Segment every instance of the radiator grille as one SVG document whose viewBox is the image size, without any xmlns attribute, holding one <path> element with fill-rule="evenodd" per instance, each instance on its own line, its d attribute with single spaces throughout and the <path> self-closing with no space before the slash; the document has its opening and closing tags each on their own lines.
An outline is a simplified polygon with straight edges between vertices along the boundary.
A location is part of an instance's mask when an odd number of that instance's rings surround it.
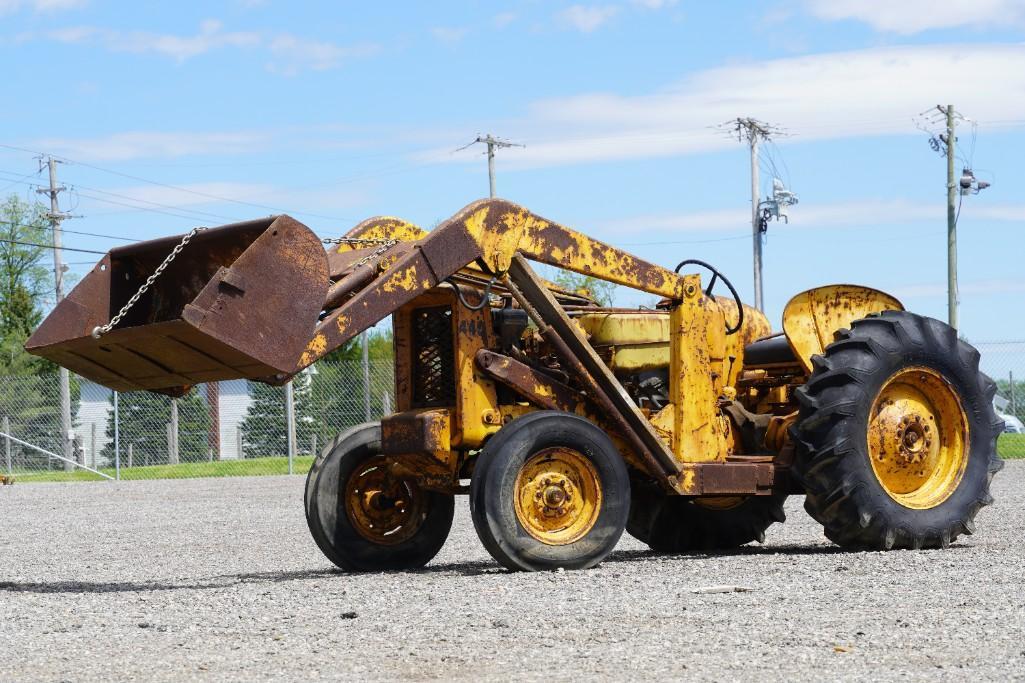
<svg viewBox="0 0 1025 683">
<path fill-rule="evenodd" d="M 446 306 L 415 309 L 412 314 L 412 343 L 413 407 L 449 406 L 455 404 L 455 385 L 453 336 L 451 308 Z"/>
</svg>

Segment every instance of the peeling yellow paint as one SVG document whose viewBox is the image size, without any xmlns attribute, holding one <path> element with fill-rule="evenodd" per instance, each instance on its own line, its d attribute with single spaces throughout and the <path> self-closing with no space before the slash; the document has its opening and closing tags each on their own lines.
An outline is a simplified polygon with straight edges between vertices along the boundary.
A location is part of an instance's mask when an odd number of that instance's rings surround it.
<svg viewBox="0 0 1025 683">
<path fill-rule="evenodd" d="M 399 291 L 408 291 L 415 290 L 417 286 L 417 270 L 415 264 L 411 264 L 410 266 L 389 276 L 381 286 L 382 290 L 389 293 Z"/>
</svg>

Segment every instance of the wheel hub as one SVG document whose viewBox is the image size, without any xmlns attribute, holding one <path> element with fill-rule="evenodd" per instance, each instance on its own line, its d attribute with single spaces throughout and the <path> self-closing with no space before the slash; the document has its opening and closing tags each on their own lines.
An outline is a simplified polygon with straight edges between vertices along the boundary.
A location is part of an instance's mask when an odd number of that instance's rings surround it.
<svg viewBox="0 0 1025 683">
<path fill-rule="evenodd" d="M 562 545 L 574 542 L 590 531 L 597 519 L 601 500 L 600 481 L 595 467 L 588 458 L 574 450 L 566 448 L 550 448 L 541 451 L 528 458 L 517 475 L 515 506 L 517 520 L 528 534 L 548 545 Z"/>
<path fill-rule="evenodd" d="M 927 368 L 913 367 L 898 372 L 884 384 L 872 406 L 867 432 L 868 447 L 874 473 L 887 494 L 906 507 L 918 509 L 931 508 L 941 503 L 956 489 L 967 461 L 968 434 L 967 421 L 959 400 L 951 386 L 939 373 Z"/>
<path fill-rule="evenodd" d="M 377 456 L 368 460 L 350 474 L 345 486 L 345 503 L 346 513 L 355 530 L 366 539 L 379 544 L 388 545 L 400 543 L 414 535 L 423 519 L 425 499 L 415 483 L 395 476 L 391 471 L 390 462 L 383 456 Z"/>
</svg>

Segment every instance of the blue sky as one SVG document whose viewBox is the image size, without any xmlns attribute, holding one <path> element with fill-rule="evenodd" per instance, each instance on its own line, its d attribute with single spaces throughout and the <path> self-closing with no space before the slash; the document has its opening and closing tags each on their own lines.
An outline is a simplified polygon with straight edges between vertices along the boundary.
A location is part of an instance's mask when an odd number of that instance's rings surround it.
<svg viewBox="0 0 1025 683">
<path fill-rule="evenodd" d="M 326 236 L 339 235 L 364 217 L 390 213 L 429 227 L 487 192 L 486 164 L 479 147 L 453 151 L 487 131 L 527 145 L 498 154 L 498 194 L 668 267 L 687 257 L 719 265 L 749 300 L 752 289 L 747 149 L 714 127 L 737 116 L 757 117 L 787 131 L 766 149 L 761 194 L 769 193 L 773 168 L 801 196 L 788 225 L 771 224 L 765 251 L 766 308 L 775 325 L 788 297 L 811 286 L 835 282 L 866 283 L 896 293 L 911 310 L 946 318 L 945 161 L 930 149 L 915 116 L 948 101 L 976 124 L 963 123 L 958 137 L 962 153 L 991 188 L 964 199 L 959 228 L 962 333 L 976 341 L 1025 340 L 1025 247 L 1022 157 L 1025 153 L 1025 3 L 1021 0 L 946 0 L 943 13 L 924 0 L 782 0 L 707 3 L 655 0 L 388 3 L 243 1 L 191 3 L 116 3 L 97 0 L 0 0 L 0 53 L 7 66 L 0 132 L 0 189 L 25 194 L 41 181 L 31 149 L 67 158 L 58 173 L 70 190 L 61 205 L 79 216 L 64 225 L 69 230 L 142 239 L 284 211 Z M 105 250 L 124 241 L 68 233 L 68 247 Z M 79 274 L 90 268 L 92 255 L 67 253 Z M 647 300 L 624 294 L 624 305 Z"/>
</svg>

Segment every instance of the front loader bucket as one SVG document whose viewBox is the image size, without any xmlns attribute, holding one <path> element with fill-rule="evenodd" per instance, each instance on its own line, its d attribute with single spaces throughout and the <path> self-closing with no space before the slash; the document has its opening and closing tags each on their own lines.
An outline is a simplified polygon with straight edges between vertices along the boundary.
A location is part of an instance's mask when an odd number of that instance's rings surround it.
<svg viewBox="0 0 1025 683">
<path fill-rule="evenodd" d="M 26 343 L 26 349 L 105 386 L 119 391 L 160 390 L 170 393 L 196 383 L 234 379 L 258 379 L 292 373 L 317 324 L 329 283 L 326 252 L 314 232 L 289 216 L 277 216 L 199 231 L 112 330 L 96 338 L 91 335 L 96 327 L 108 324 L 180 241 L 181 235 L 115 249 L 108 253 L 43 322 Z"/>
</svg>

